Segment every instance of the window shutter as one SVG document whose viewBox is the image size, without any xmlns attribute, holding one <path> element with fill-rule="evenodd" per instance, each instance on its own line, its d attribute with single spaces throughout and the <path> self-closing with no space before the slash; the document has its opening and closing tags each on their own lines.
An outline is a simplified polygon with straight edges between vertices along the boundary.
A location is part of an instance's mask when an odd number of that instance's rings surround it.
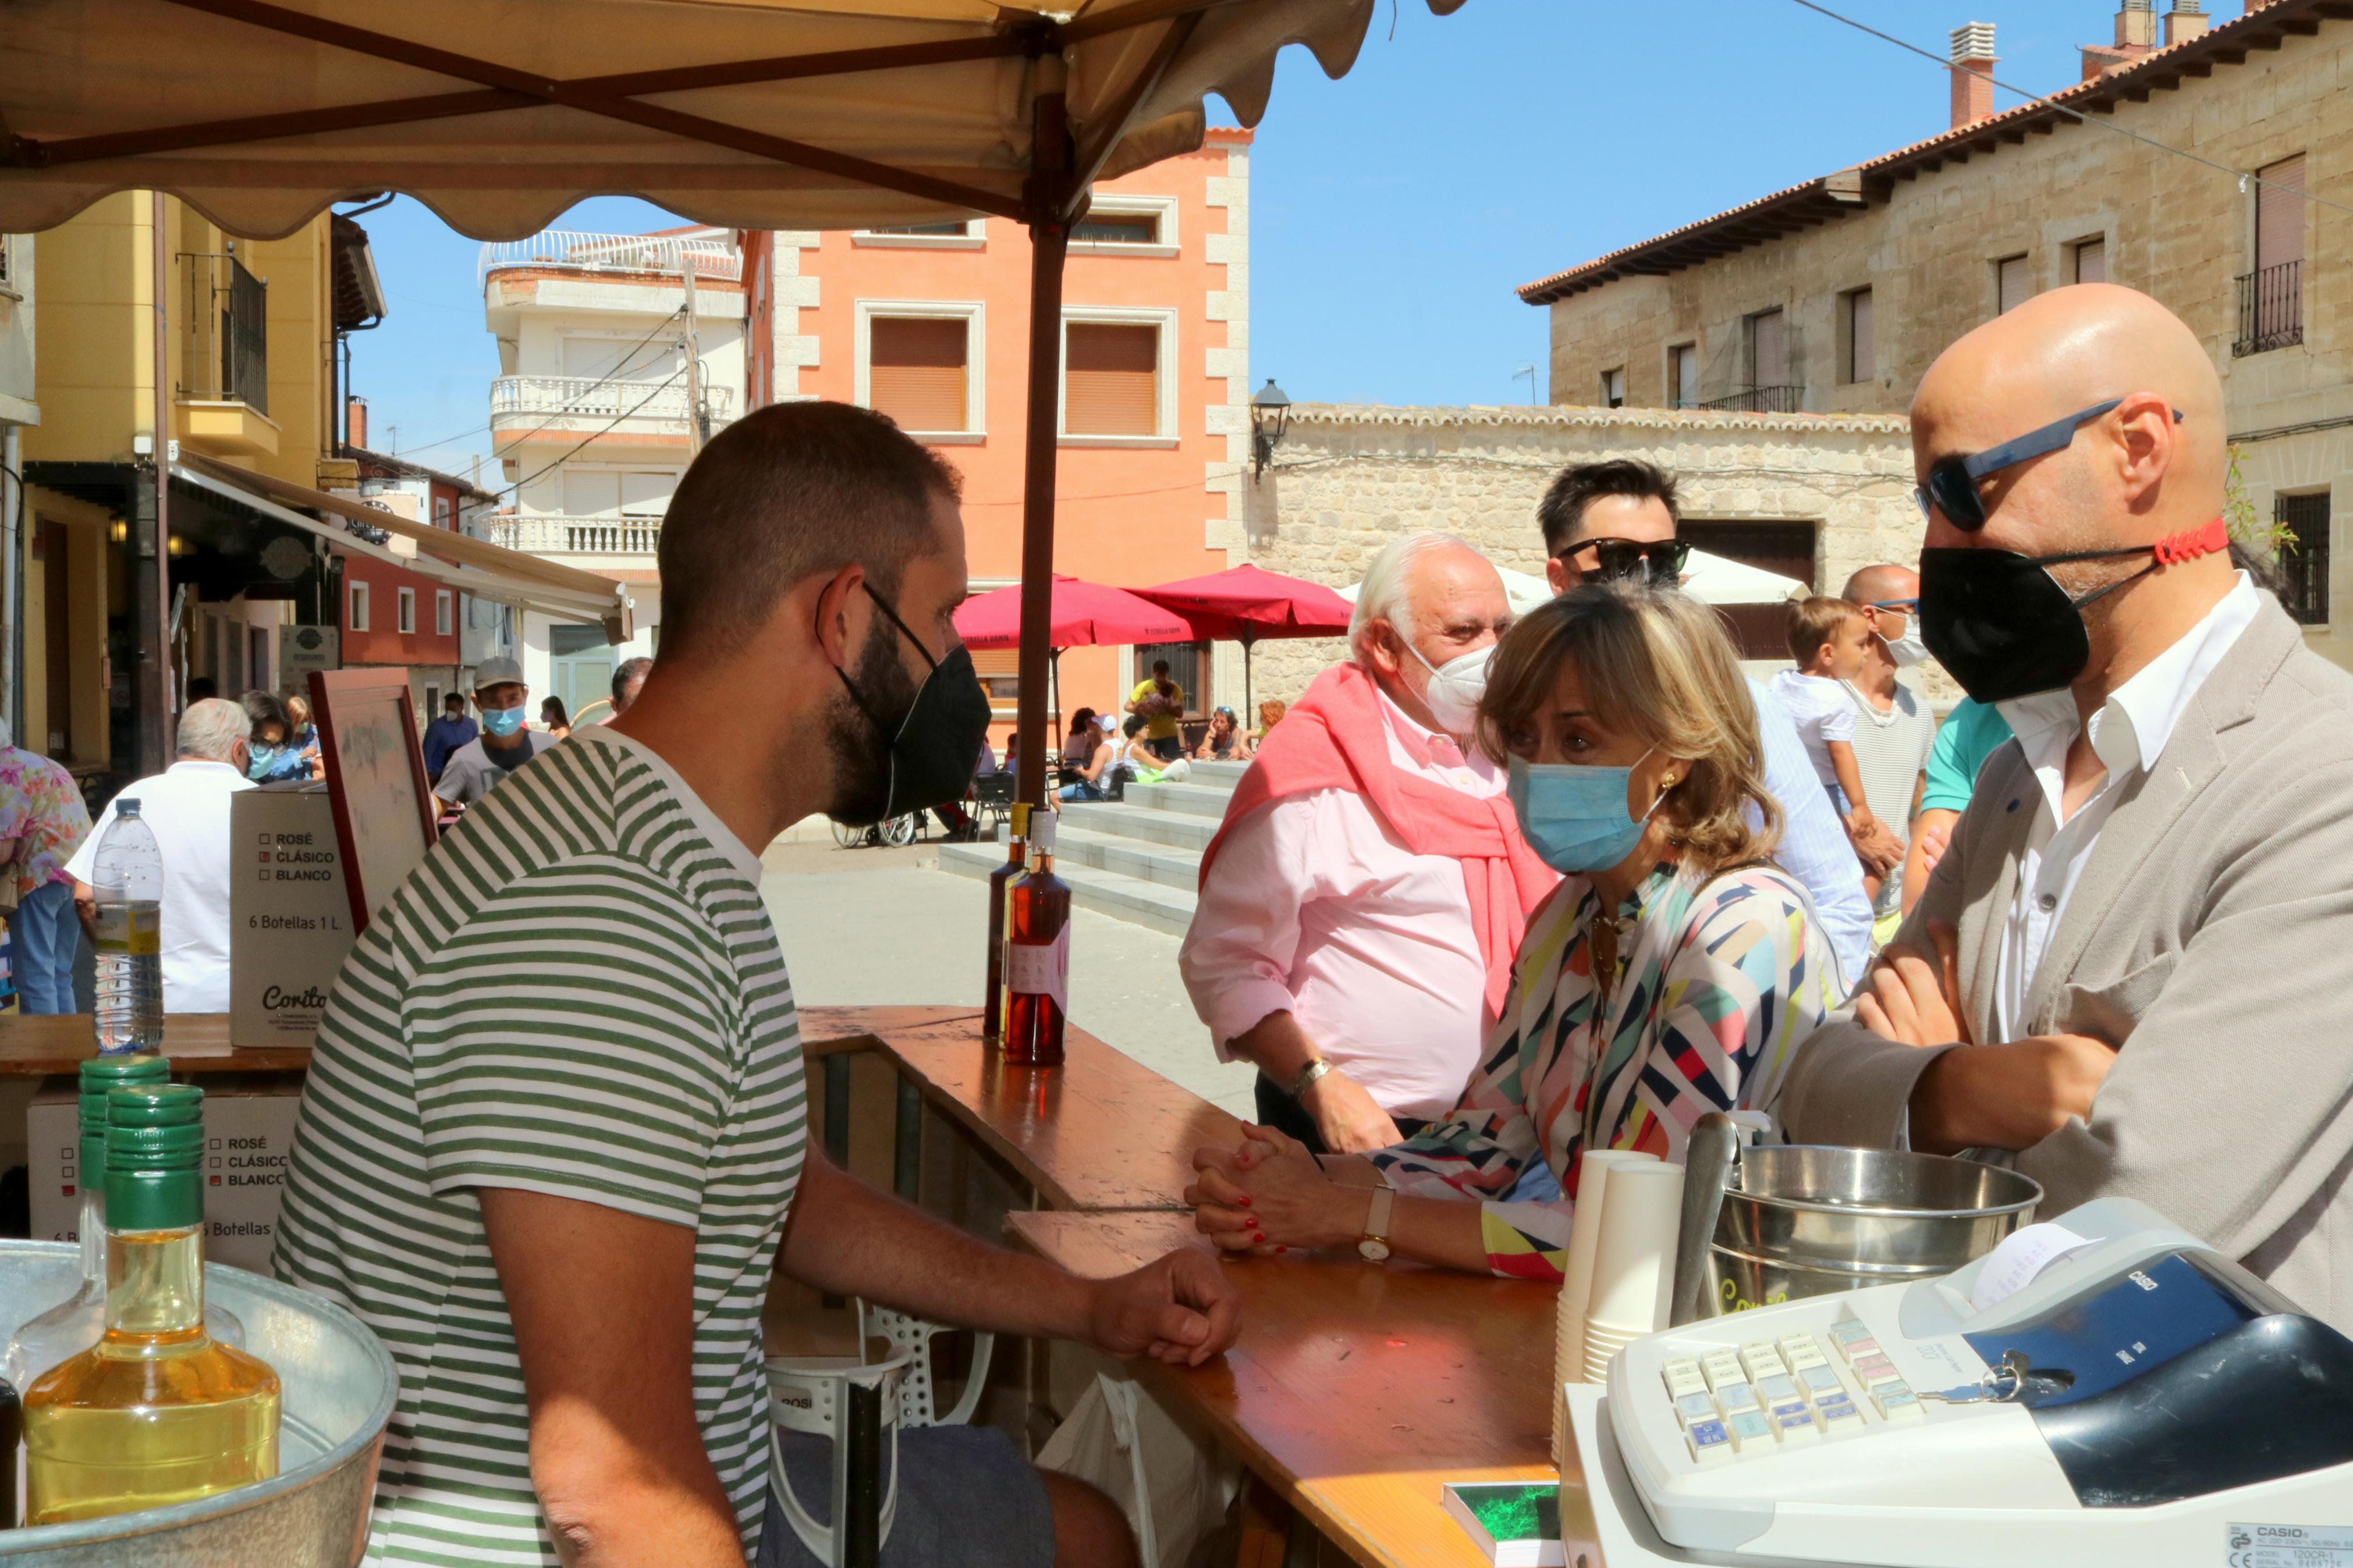
<svg viewBox="0 0 2353 1568">
<path fill-rule="evenodd" d="M 902 430 L 913 432 L 957 432 L 968 429 L 966 366 L 968 323 L 961 318 L 901 318 L 878 316 L 870 321 L 870 406 L 892 418 Z"/>
<path fill-rule="evenodd" d="M 2005 313 L 2025 300 L 2031 294 L 2027 257 L 2021 255 L 2001 259 L 1998 264 L 1998 313 Z"/>
<path fill-rule="evenodd" d="M 1752 318 L 1752 387 L 1781 386 L 1790 384 L 1786 318 L 1778 310 L 1757 314 Z"/>
<path fill-rule="evenodd" d="M 620 475 L 619 509 L 624 517 L 659 517 L 665 515 L 677 482 L 678 475 L 669 472 L 628 472 Z"/>
<path fill-rule="evenodd" d="M 2107 281 L 2104 239 L 2084 241 L 2075 247 L 2075 282 L 2079 284 L 2104 283 Z"/>
<path fill-rule="evenodd" d="M 2305 159 L 2298 155 L 2258 171 L 2256 239 L 2256 268 L 2258 271 L 2303 260 L 2305 245 Z"/>
<path fill-rule="evenodd" d="M 1066 327 L 1065 434 L 1148 437 L 1159 434 L 1157 395 L 1158 329 L 1152 325 L 1071 322 Z"/>
<path fill-rule="evenodd" d="M 609 470 L 567 468 L 561 476 L 565 515 L 579 517 L 609 516 L 618 510 L 620 499 L 619 476 Z"/>
<path fill-rule="evenodd" d="M 1847 380 L 1852 384 L 1873 380 L 1876 373 L 1875 343 L 1873 334 L 1873 293 L 1868 288 L 1850 294 L 1850 357 Z"/>
</svg>

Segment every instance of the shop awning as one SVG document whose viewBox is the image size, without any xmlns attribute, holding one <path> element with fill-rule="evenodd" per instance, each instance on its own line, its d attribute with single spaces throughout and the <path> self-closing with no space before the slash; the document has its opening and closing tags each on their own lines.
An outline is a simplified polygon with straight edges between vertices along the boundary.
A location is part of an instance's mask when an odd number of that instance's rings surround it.
<svg viewBox="0 0 2353 1568">
<path fill-rule="evenodd" d="M 185 453 L 172 468 L 173 478 L 225 497 L 319 538 L 338 551 L 400 567 L 485 600 L 540 612 L 563 621 L 601 624 L 614 643 L 630 637 L 631 605 L 628 584 L 400 517 L 383 510 L 197 455 Z M 345 518 L 414 545 L 416 552 L 361 538 L 342 525 Z M 325 521 L 291 509 L 308 507 L 339 521 Z"/>
<path fill-rule="evenodd" d="M 982 0 L 420 0 L 392 8 L 364 0 L 14 0 L 0 60 L 0 232 L 47 228 L 114 190 L 163 189 L 233 232 L 262 238 L 288 234 L 329 203 L 389 189 L 415 195 L 469 237 L 524 237 L 591 194 L 638 195 L 695 221 L 733 227 L 818 229 L 925 221 L 973 210 L 1024 218 L 1039 62 L 1059 55 L 1069 65 L 1066 109 L 1082 178 L 1113 175 L 1200 145 L 1205 94 L 1219 94 L 1246 125 L 1263 115 L 1280 47 L 1303 42 L 1334 78 L 1352 66 L 1377 0 L 1071 0 L 1035 8 Z M 1425 0 L 1434 12 L 1451 13 L 1463 0 Z"/>
</svg>

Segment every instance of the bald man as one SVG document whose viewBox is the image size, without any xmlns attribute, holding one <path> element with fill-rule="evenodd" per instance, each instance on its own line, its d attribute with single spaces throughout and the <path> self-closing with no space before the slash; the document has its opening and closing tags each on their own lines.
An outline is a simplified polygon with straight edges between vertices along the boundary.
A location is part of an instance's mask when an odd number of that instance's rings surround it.
<svg viewBox="0 0 2353 1568">
<path fill-rule="evenodd" d="M 2181 321 L 2138 292 L 2094 284 L 2050 291 L 1959 340 L 1930 368 L 1913 405 L 1915 460 L 1929 511 L 1920 605 L 1926 645 L 1976 699 L 1996 703 L 2017 733 L 1992 755 L 1925 894 L 1852 1004 L 1800 1047 L 1778 1109 L 1797 1142 L 2005 1152 L 2045 1189 L 2044 1217 L 2108 1194 L 2145 1201 L 2342 1330 L 2353 1330 L 2353 1063 L 2342 1007 L 2353 989 L 2353 678 L 2306 650 L 2295 623 L 2229 562 L 2221 524 L 2227 458 L 2221 386 L 2208 354 Z"/>
<path fill-rule="evenodd" d="M 1848 579 L 1841 597 L 1861 607 L 1868 631 L 1862 670 L 1843 687 L 1857 717 L 1851 742 L 1869 812 L 1894 836 L 1899 854 L 1882 882 L 1873 911 L 1874 946 L 1891 939 L 1900 921 L 1906 859 L 1936 730 L 1935 717 L 1915 693 L 1897 679 L 1897 670 L 1918 663 L 1926 654 L 1913 626 L 1920 586 L 1916 572 L 1899 564 L 1884 563 L 1863 567 Z"/>
</svg>

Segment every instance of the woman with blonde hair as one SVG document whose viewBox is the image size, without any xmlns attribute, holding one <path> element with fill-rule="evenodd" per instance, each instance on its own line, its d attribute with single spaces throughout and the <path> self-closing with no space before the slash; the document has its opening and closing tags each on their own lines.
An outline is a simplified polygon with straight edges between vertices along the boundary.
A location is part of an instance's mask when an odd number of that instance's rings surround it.
<svg viewBox="0 0 2353 1568">
<path fill-rule="evenodd" d="M 1781 813 L 1765 789 L 1756 711 L 1732 647 L 1713 610 L 1683 594 L 1622 580 L 1580 586 L 1521 618 L 1495 650 L 1478 718 L 1478 744 L 1509 770 L 1509 796 L 1526 840 L 1566 879 L 1529 918 L 1506 1005 L 1459 1106 L 1421 1135 L 1368 1156 L 1316 1158 L 1282 1133 L 1252 1126 L 1240 1149 L 1197 1152 L 1196 1225 L 1226 1248 L 1271 1251 L 1354 1244 L 1372 1234 L 1376 1186 L 1394 1191 L 1383 1241 L 1392 1252 L 1434 1264 L 1506 1276 L 1558 1279 L 1566 1255 L 1579 1156 L 1588 1148 L 1641 1149 L 1676 1162 L 1699 1115 L 1767 1102 L 1799 1044 L 1840 999 L 1837 963 L 1803 887 L 1770 861 Z M 1561 1182 L 1566 1196 L 1513 1199 L 1539 1164 Z"/>
</svg>

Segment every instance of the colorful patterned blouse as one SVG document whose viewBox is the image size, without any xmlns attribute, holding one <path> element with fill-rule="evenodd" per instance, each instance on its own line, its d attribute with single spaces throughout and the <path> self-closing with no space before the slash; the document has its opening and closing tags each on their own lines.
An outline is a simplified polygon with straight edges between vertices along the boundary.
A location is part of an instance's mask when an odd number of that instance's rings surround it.
<svg viewBox="0 0 2353 1568">
<path fill-rule="evenodd" d="M 1481 1199 L 1485 1249 L 1495 1275 L 1557 1280 L 1563 1275 L 1580 1153 L 1588 1147 L 1644 1150 L 1680 1163 L 1688 1130 L 1703 1113 L 1767 1104 L 1799 1044 L 1843 998 L 1831 947 L 1798 884 L 1780 869 L 1761 864 L 1723 873 L 1704 883 L 1663 863 L 1620 909 L 1620 975 L 1604 1015 L 1593 979 L 1588 936 L 1600 902 L 1584 878 L 1569 878 L 1532 916 L 1516 962 L 1511 999 L 1458 1109 L 1422 1135 L 1370 1157 L 1397 1190 L 1409 1194 Z M 1531 1158 L 1542 1158 L 1561 1179 L 1567 1196 L 1553 1202 L 1503 1202 Z"/>
<path fill-rule="evenodd" d="M 18 747 L 0 748 L 0 838 L 26 837 L 29 840 L 19 856 L 20 895 L 28 895 L 50 882 L 69 880 L 64 868 L 91 829 L 91 821 L 78 785 L 67 770 L 53 761 Z"/>
</svg>

